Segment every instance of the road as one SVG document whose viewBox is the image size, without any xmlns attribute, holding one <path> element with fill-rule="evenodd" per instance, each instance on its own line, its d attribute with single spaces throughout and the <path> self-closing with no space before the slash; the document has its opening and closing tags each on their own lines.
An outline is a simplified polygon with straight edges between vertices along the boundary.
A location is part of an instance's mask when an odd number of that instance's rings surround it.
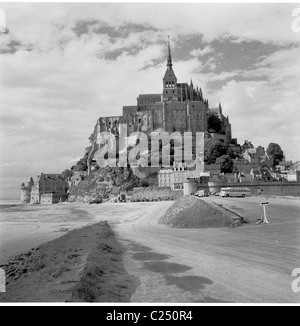
<svg viewBox="0 0 300 326">
<path fill-rule="evenodd" d="M 137 302 L 142 301 L 153 302 L 268 302 L 273 303 L 300 302 L 300 293 L 294 294 L 291 288 L 293 279 L 291 275 L 293 268 L 300 268 L 300 201 L 270 199 L 270 205 L 266 208 L 270 225 L 255 225 L 255 221 L 261 214 L 257 198 L 234 198 L 224 199 L 216 197 L 204 199 L 224 204 L 240 213 L 248 218 L 250 223 L 234 229 L 225 228 L 188 230 L 174 229 L 158 224 L 159 218 L 170 205 L 165 203 L 160 205 L 148 203 L 143 205 L 149 205 L 149 210 L 142 215 L 124 223 L 118 223 L 114 225 L 120 237 L 127 240 L 127 245 L 130 249 L 127 254 L 127 267 L 132 274 L 140 278 L 142 283 L 131 300 Z M 137 250 L 135 245 L 130 246 L 131 241 L 138 245 Z"/>
<path fill-rule="evenodd" d="M 0 241 L 1 247 L 0 258 L 6 258 L 59 236 L 71 229 L 105 220 L 113 227 L 119 239 L 127 248 L 124 257 L 124 263 L 128 272 L 139 279 L 139 285 L 131 298 L 131 302 L 179 302 L 183 303 L 216 302 L 300 303 L 300 294 L 292 291 L 292 270 L 300 267 L 300 200 L 271 199 L 267 211 L 270 225 L 255 225 L 255 221 L 260 215 L 260 209 L 257 198 L 226 198 L 212 197 L 204 200 L 218 202 L 226 205 L 247 217 L 251 223 L 237 228 L 191 229 L 175 229 L 158 223 L 160 218 L 172 204 L 172 202 L 121 203 L 116 204 L 108 203 L 100 205 L 64 204 L 49 206 L 29 206 L 19 211 L 15 209 L 0 211 Z"/>
</svg>

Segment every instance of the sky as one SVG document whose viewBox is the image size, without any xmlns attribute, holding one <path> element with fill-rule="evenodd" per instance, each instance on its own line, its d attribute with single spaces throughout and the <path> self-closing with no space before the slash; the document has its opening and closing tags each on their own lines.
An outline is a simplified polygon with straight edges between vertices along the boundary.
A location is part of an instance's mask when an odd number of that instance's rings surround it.
<svg viewBox="0 0 300 326">
<path fill-rule="evenodd" d="M 92 132 L 97 119 L 101 116 L 122 115 L 122 105 L 135 105 L 139 93 L 162 93 L 162 79 L 166 69 L 167 49 L 167 35 L 170 35 L 174 71 L 179 82 L 192 82 L 201 88 L 211 107 L 215 107 L 221 102 L 224 116 L 229 116 L 234 137 L 241 143 L 248 139 L 256 146 L 260 145 L 266 148 L 270 142 L 276 142 L 281 146 L 288 160 L 300 161 L 300 18 L 300 7 L 296 4 L 268 4 L 136 3 L 0 3 L 0 20 L 5 12 L 7 32 L 0 35 L 0 199 L 18 199 L 20 195 L 20 184 L 41 173 L 59 173 L 75 164 L 89 145 L 88 138 Z"/>
</svg>

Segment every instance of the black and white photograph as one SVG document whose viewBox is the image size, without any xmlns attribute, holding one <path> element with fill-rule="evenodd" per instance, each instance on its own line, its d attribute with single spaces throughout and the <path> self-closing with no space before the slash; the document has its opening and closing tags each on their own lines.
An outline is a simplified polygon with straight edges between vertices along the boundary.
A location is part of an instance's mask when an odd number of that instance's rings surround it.
<svg viewBox="0 0 300 326">
<path fill-rule="evenodd" d="M 300 3 L 190 2 L 9 2 L 0 2 L 0 305 L 97 305 L 109 308 L 104 321 L 121 321 L 139 324 L 151 321 L 196 321 L 198 312 L 187 308 L 208 305 L 300 305 Z M 139 310 L 123 312 L 136 305 L 149 307 L 148 313 L 143 315 Z M 163 309 L 172 305 L 172 311 Z"/>
</svg>

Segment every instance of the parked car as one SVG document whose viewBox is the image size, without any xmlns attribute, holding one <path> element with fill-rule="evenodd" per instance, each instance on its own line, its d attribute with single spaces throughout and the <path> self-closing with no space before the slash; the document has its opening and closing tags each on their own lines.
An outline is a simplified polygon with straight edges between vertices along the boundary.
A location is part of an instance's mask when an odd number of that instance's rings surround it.
<svg viewBox="0 0 300 326">
<path fill-rule="evenodd" d="M 195 196 L 201 197 L 205 197 L 205 191 L 203 190 L 198 190 L 195 194 Z"/>
</svg>

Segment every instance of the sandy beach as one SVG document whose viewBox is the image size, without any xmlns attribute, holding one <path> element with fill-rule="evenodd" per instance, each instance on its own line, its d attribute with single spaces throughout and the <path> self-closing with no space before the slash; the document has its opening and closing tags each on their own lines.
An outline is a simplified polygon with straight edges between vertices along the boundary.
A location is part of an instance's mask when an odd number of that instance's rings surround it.
<svg viewBox="0 0 300 326">
<path fill-rule="evenodd" d="M 55 206 L 29 206 L 23 205 L 0 209 L 0 264 L 4 262 L 15 255 L 61 236 L 70 230 L 82 227 L 95 220 L 86 211 L 82 210 L 76 205 L 71 206 L 62 204 Z"/>
<path fill-rule="evenodd" d="M 158 223 L 173 202 L 107 203 L 98 205 L 76 204 L 61 204 L 50 206 L 39 205 L 7 208 L 0 211 L 1 261 L 11 260 L 11 264 L 7 267 L 10 274 L 8 289 L 12 301 L 78 301 L 82 300 L 104 302 L 111 300 L 117 302 L 264 302 L 280 303 L 299 302 L 299 295 L 293 292 L 291 286 L 293 269 L 299 267 L 300 241 L 299 237 L 300 223 L 299 215 L 300 199 L 268 198 L 270 204 L 267 209 L 270 225 L 254 225 L 261 212 L 257 198 L 214 198 L 204 199 L 224 204 L 243 215 L 249 220 L 249 224 L 236 228 L 179 229 Z M 104 243 L 97 235 L 97 224 L 106 220 L 114 234 L 112 240 L 114 244 Z M 112 289 L 121 280 L 120 287 L 116 292 L 106 289 L 107 297 L 88 291 L 83 290 L 81 280 L 89 289 L 100 283 L 99 291 L 103 290 L 102 279 Z M 102 257 L 106 257 L 110 262 L 101 267 Z M 88 257 L 96 264 L 92 266 L 85 263 Z M 27 297 L 24 289 L 25 285 L 32 291 Z M 47 289 L 48 283 L 48 291 L 53 285 L 56 291 L 43 292 L 43 288 Z M 76 294 L 76 285 L 83 294 Z M 85 275 L 96 275 L 95 278 L 86 278 Z M 111 277 L 101 278 L 105 273 Z M 39 270 L 41 261 L 44 270 Z M 43 266 L 45 260 L 50 265 Z"/>
<path fill-rule="evenodd" d="M 155 206 L 164 206 L 169 207 L 173 202 L 168 202 L 164 204 L 162 203 L 130 203 L 122 204 L 106 203 L 99 205 L 91 205 L 79 203 L 64 203 L 53 205 L 22 205 L 5 208 L 0 209 L 0 265 L 12 257 L 44 243 L 60 237 L 69 231 L 107 220 L 111 226 L 143 216 L 148 207 L 150 211 Z"/>
</svg>

